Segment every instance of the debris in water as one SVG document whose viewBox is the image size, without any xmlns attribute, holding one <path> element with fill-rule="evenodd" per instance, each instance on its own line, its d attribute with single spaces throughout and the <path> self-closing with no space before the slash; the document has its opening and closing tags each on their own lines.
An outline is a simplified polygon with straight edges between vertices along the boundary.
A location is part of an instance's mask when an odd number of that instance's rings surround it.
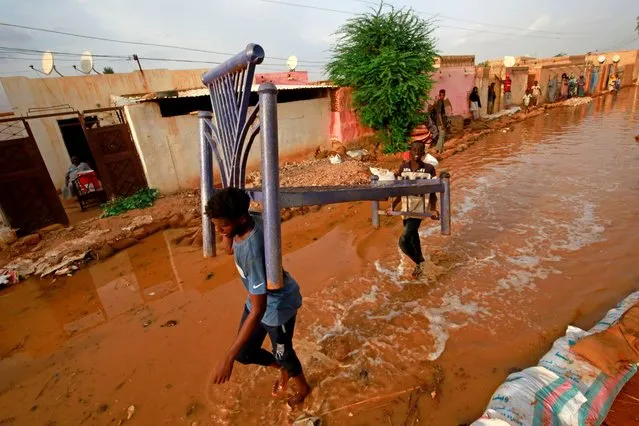
<svg viewBox="0 0 639 426">
<path fill-rule="evenodd" d="M 187 418 L 191 417 L 201 410 L 201 409 L 205 407 L 198 401 L 192 401 L 188 406 L 186 412 L 186 416 Z"/>
<path fill-rule="evenodd" d="M 305 415 L 303 415 L 299 417 L 293 422 L 293 426 L 319 426 L 321 423 L 321 419 L 318 417 L 311 416 Z M 352 416 L 352 413 L 349 414 Z"/>
<path fill-rule="evenodd" d="M 102 404 L 98 407 L 97 411 L 99 414 L 103 413 L 107 411 L 109 407 L 107 404 Z"/>
<path fill-rule="evenodd" d="M 127 420 L 130 420 L 133 416 L 135 413 L 136 409 L 134 405 L 130 405 L 127 410 Z"/>
<path fill-rule="evenodd" d="M 44 277 L 52 273 L 56 273 L 56 275 L 64 275 L 70 273 L 70 269 L 69 266 L 75 262 L 81 261 L 87 258 L 89 251 L 84 252 L 75 256 L 70 255 L 64 256 L 60 262 L 45 269 L 40 273 L 41 277 Z M 35 272 L 38 273 L 38 271 Z"/>
<path fill-rule="evenodd" d="M 432 391 L 431 394 L 430 393 L 432 399 L 435 399 L 437 395 L 436 391 Z"/>
<path fill-rule="evenodd" d="M 571 106 L 573 107 L 586 104 L 592 102 L 593 99 L 589 97 L 582 97 L 580 98 L 572 98 L 562 102 L 562 105 L 567 106 Z"/>
<path fill-rule="evenodd" d="M 18 282 L 19 282 L 19 274 L 15 271 L 13 270 L 4 269 L 0 270 L 0 288 L 5 287 L 7 287 Z"/>
<path fill-rule="evenodd" d="M 145 328 L 149 326 L 153 323 L 153 320 L 152 319 L 148 319 L 144 321 L 143 326 Z"/>
<path fill-rule="evenodd" d="M 178 323 L 178 321 L 174 320 L 170 320 L 161 325 L 161 327 L 173 327 L 177 325 Z"/>
</svg>

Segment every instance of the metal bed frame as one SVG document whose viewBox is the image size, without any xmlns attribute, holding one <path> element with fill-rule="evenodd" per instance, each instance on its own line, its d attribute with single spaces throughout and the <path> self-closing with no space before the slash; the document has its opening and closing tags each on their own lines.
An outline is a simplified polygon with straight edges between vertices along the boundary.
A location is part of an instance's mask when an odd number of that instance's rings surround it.
<svg viewBox="0 0 639 426">
<path fill-rule="evenodd" d="M 358 201 L 372 201 L 372 225 L 379 229 L 379 216 L 387 213 L 379 209 L 379 202 L 392 197 L 441 193 L 441 233 L 446 236 L 451 234 L 450 191 L 450 175 L 443 171 L 438 179 L 378 181 L 374 175 L 369 185 L 329 187 L 279 187 L 279 168 L 277 106 L 277 87 L 271 83 L 260 84 L 258 91 L 258 103 L 249 115 L 249 103 L 256 66 L 264 61 L 265 56 L 264 49 L 256 44 L 249 44 L 245 49 L 222 64 L 202 75 L 202 83 L 209 88 L 213 113 L 203 110 L 199 114 L 201 168 L 201 200 L 204 256 L 208 257 L 216 255 L 214 228 L 203 210 L 214 191 L 213 172 L 213 156 L 218 166 L 222 188 L 231 187 L 245 188 L 246 167 L 249 153 L 256 136 L 260 134 L 262 190 L 248 190 L 252 200 L 262 203 L 263 209 L 265 256 L 267 288 L 274 290 L 282 287 L 282 255 L 280 209 L 288 207 L 329 204 Z M 390 212 L 394 216 L 429 218 L 429 213 L 420 214 L 401 212 Z"/>
</svg>

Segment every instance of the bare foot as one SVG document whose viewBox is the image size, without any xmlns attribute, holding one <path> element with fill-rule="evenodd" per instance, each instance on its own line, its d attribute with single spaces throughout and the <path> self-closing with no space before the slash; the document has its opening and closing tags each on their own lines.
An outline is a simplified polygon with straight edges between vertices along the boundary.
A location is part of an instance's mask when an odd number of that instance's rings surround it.
<svg viewBox="0 0 639 426">
<path fill-rule="evenodd" d="M 414 279 L 418 279 L 422 277 L 424 273 L 424 262 L 420 262 L 422 263 L 417 264 L 414 270 L 411 274 Z"/>
<path fill-rule="evenodd" d="M 287 402 L 290 407 L 293 408 L 298 405 L 302 404 L 310 392 L 311 388 L 304 380 L 304 384 L 302 386 L 298 386 L 299 388 L 296 393 L 289 397 Z"/>
<path fill-rule="evenodd" d="M 281 368 L 280 371 L 281 376 L 280 379 L 274 381 L 272 388 L 272 396 L 277 397 L 286 391 L 289 379 L 288 373 L 285 369 Z"/>
</svg>

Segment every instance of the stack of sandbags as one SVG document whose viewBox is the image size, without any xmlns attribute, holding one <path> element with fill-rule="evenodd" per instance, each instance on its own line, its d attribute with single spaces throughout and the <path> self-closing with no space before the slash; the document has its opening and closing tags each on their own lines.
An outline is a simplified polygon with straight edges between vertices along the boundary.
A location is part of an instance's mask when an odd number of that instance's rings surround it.
<svg viewBox="0 0 639 426">
<path fill-rule="evenodd" d="M 565 336 L 557 340 L 549 352 L 540 360 L 539 365 L 563 377 L 576 387 L 586 399 L 586 403 L 582 405 L 579 411 L 580 424 L 595 425 L 601 424 L 607 415 L 616 397 L 625 383 L 629 381 L 637 371 L 637 364 L 625 363 L 616 371 L 605 371 L 574 351 L 575 346 L 588 337 L 589 333 L 576 327 L 569 326 Z"/>
<path fill-rule="evenodd" d="M 471 426 L 499 426 L 501 421 L 511 425 L 549 424 L 558 425 L 602 425 L 617 395 L 638 370 L 639 354 L 639 291 L 624 299 L 588 332 L 569 325 L 566 335 L 555 341 L 550 351 L 540 360 L 539 365 L 510 375 L 493 395 L 483 416 Z"/>
<path fill-rule="evenodd" d="M 501 425 L 505 423 L 511 425 L 525 426 L 537 424 L 570 426 L 578 425 L 578 414 L 581 407 L 586 401 L 585 397 L 568 381 L 543 367 L 536 366 L 510 375 L 502 385 L 494 393 L 484 414 L 479 420 L 472 424 L 472 426 L 486 425 Z"/>
</svg>

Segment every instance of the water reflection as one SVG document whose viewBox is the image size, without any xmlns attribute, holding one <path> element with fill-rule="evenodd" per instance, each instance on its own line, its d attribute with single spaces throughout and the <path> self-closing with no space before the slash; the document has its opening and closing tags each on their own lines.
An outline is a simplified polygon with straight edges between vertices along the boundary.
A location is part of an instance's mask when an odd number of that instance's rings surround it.
<svg viewBox="0 0 639 426">
<path fill-rule="evenodd" d="M 157 234 L 103 262 L 78 271 L 73 276 L 44 280 L 29 280 L 4 291 L 0 296 L 0 357 L 6 357 L 23 351 L 34 357 L 53 351 L 75 334 L 88 331 L 123 314 L 160 300 L 176 292 L 185 290 L 185 283 L 180 276 L 188 276 L 191 280 L 186 288 L 202 293 L 234 277 L 223 268 L 213 268 L 213 262 L 192 255 L 195 248 L 173 247 L 169 240 L 175 235 L 168 231 Z M 218 279 L 210 279 L 214 269 Z"/>
</svg>

